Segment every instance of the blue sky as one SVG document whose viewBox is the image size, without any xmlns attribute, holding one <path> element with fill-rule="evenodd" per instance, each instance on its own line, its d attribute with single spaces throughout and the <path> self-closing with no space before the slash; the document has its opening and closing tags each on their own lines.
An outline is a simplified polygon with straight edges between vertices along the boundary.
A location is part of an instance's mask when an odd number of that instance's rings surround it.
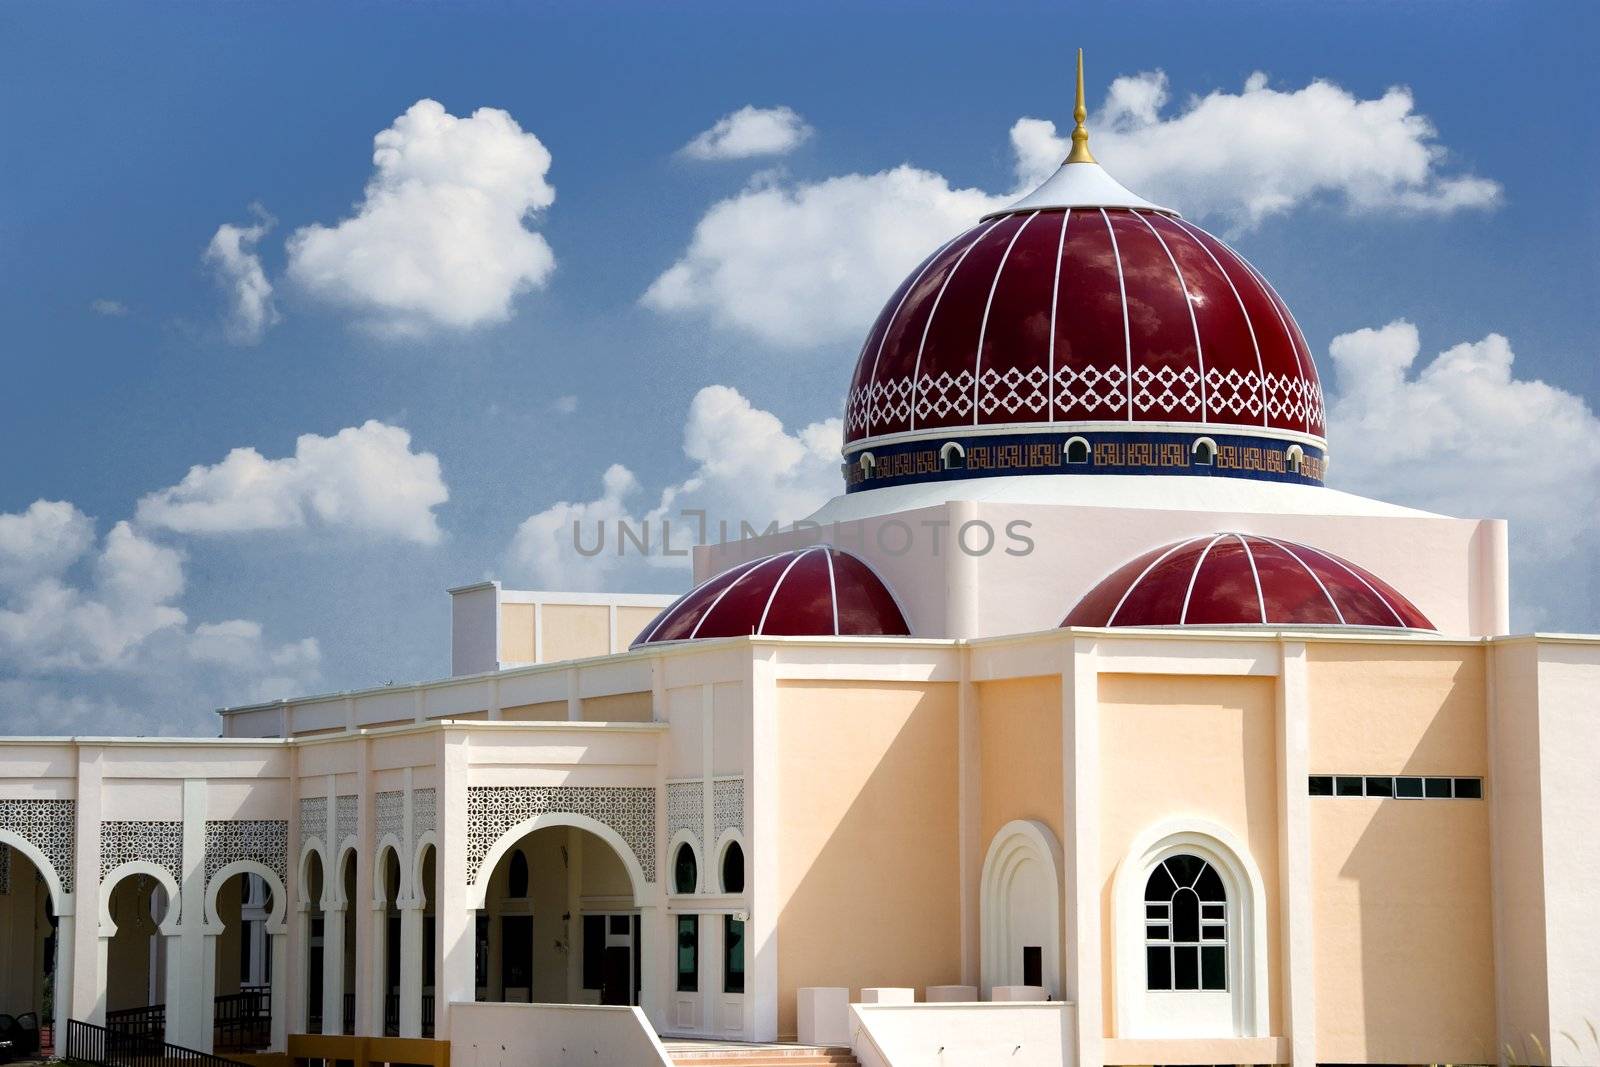
<svg viewBox="0 0 1600 1067">
<path fill-rule="evenodd" d="M 1262 71 L 1280 95 L 1334 83 L 1356 103 L 1405 86 L 1436 155 L 1421 181 L 1339 176 L 1338 151 L 1320 165 L 1329 177 L 1258 220 L 1229 205 L 1236 194 L 1216 172 L 1186 176 L 1181 158 L 1149 179 L 1208 207 L 1192 217 L 1227 236 L 1267 274 L 1299 317 L 1332 393 L 1335 337 L 1400 320 L 1415 324 L 1416 374 L 1441 351 L 1501 334 L 1515 355 L 1511 380 L 1471 388 L 1489 423 L 1433 436 L 1398 425 L 1392 462 L 1348 462 L 1346 487 L 1461 513 L 1512 515 L 1520 628 L 1600 630 L 1592 554 L 1600 460 L 1587 436 L 1600 402 L 1593 4 L 9 4 L 0 10 L 0 515 L 24 516 L 36 500 L 69 502 L 81 550 L 21 571 L 113 614 L 133 610 L 107 591 L 113 524 L 130 519 L 129 534 L 182 574 L 156 577 L 128 643 L 80 656 L 69 632 L 43 652 L 0 623 L 0 730 L 211 730 L 208 707 L 274 693 L 274 684 L 320 690 L 445 674 L 448 668 L 448 585 L 499 575 L 513 584 L 550 584 L 550 569 L 514 547 L 520 524 L 561 501 L 597 503 L 603 471 L 627 467 L 638 486 L 629 514 L 646 512 L 662 490 L 698 476 L 683 450 L 702 388 L 723 385 L 792 434 L 836 416 L 864 329 L 838 319 L 752 328 L 719 318 L 715 293 L 679 307 L 640 300 L 662 272 L 690 256 L 698 227 L 718 203 L 773 189 L 796 197 L 839 176 L 880 174 L 901 164 L 997 197 L 1018 186 L 1012 127 L 1021 117 L 1069 122 L 1072 48 L 1088 52 L 1091 106 L 1103 106 L 1112 78 L 1164 71 L 1169 96 L 1154 126 L 1127 137 L 1161 138 L 1165 123 Z M 286 241 L 303 227 L 349 220 L 374 174 L 373 139 L 422 99 L 463 120 L 481 107 L 504 110 L 548 155 L 554 201 L 523 220 L 551 251 L 555 267 L 509 300 L 507 318 L 442 326 L 424 314 L 405 328 L 293 273 Z M 255 448 L 268 462 L 295 455 L 297 437 L 330 437 L 371 420 L 409 432 L 404 456 L 436 456 L 448 503 L 422 501 L 407 516 L 352 520 L 351 504 L 224 532 L 136 519 L 141 498 L 177 485 L 191 467 Z M 257 203 L 276 222 L 244 250 L 258 256 L 277 321 L 246 339 L 228 327 L 230 292 L 204 254 L 221 225 L 250 226 Z M 747 106 L 791 109 L 811 132 L 788 152 L 698 161 L 679 149 L 721 117 Z M 1331 429 L 1336 484 L 1342 460 L 1383 430 L 1449 399 L 1447 385 L 1419 386 L 1398 409 L 1352 399 Z M 679 569 L 572 574 L 570 583 L 678 590 L 688 576 Z M 773 506 L 794 506 L 832 475 L 798 444 L 792 481 L 774 491 Z M 1376 366 L 1409 343 L 1404 330 L 1346 343 L 1350 367 Z M 910 243 L 932 249 L 967 199 L 908 216 L 928 220 Z M 1260 139 L 1241 149 L 1240 174 L 1295 170 Z M 1493 192 L 1459 208 L 1440 207 L 1440 182 L 1475 179 Z M 825 219 L 846 254 L 864 239 L 848 211 Z M 13 578 L 5 608 L 26 624 L 24 578 Z M 1498 451 L 1490 471 L 1471 470 L 1474 436 Z M 1339 181 L 1389 183 L 1374 202 Z M 259 633 L 196 629 L 248 619 Z"/>
</svg>

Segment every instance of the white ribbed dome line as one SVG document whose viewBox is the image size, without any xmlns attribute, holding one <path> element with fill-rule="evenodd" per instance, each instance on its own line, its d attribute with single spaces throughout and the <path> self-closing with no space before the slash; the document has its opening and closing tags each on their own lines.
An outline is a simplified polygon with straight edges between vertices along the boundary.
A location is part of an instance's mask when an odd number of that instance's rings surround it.
<svg viewBox="0 0 1600 1067">
<path fill-rule="evenodd" d="M 1410 627 L 1391 601 L 1390 597 L 1375 587 L 1362 575 L 1337 557 L 1318 549 L 1310 548 L 1325 559 L 1337 565 L 1359 581 L 1377 598 L 1394 617 L 1398 625 L 1404 628 Z"/>
<path fill-rule="evenodd" d="M 986 226 L 963 251 L 942 283 L 931 308 L 920 342 L 911 380 L 909 423 L 909 430 L 916 430 L 917 414 L 916 404 L 920 373 L 920 364 L 927 340 L 944 295 L 968 255 L 1002 219 L 997 218 Z"/>
<path fill-rule="evenodd" d="M 1017 230 L 1009 241 L 995 272 L 986 301 L 974 356 L 973 414 L 972 421 L 974 426 L 978 425 L 980 411 L 981 383 L 981 366 L 982 350 L 993 300 L 1002 274 L 1014 246 L 1025 230 L 1039 215 L 1040 211 L 1033 211 Z"/>
<path fill-rule="evenodd" d="M 797 553 L 784 569 L 772 588 L 754 632 L 758 635 L 764 634 L 765 624 L 775 598 L 792 570 L 803 558 L 820 549 L 813 547 Z"/>
<path fill-rule="evenodd" d="M 837 593 L 837 587 L 831 546 L 824 546 L 828 572 L 834 636 L 840 636 L 840 632 Z"/>
<path fill-rule="evenodd" d="M 1072 211 L 1069 207 L 1064 211 L 1059 238 L 1053 278 L 1049 340 L 1047 360 L 1048 374 L 1047 389 L 1048 411 L 1053 422 L 1056 414 L 1055 405 L 1055 355 L 1057 319 L 1060 289 L 1061 271 L 1066 234 Z"/>
<path fill-rule="evenodd" d="M 1142 212 L 1134 211 L 1130 213 L 1142 222 L 1160 244 L 1174 270 L 1191 322 L 1196 348 L 1199 377 L 1199 388 L 1202 423 L 1208 420 L 1206 372 L 1201 335 L 1194 310 L 1193 301 L 1180 267 L 1169 247 L 1160 233 L 1149 221 Z"/>
<path fill-rule="evenodd" d="M 1260 613 L 1260 619 L 1262 624 L 1268 623 L 1264 594 L 1253 552 L 1250 546 L 1248 536 L 1241 534 L 1236 534 L 1244 548 L 1251 570 L 1257 594 Z"/>
<path fill-rule="evenodd" d="M 730 592 L 755 570 L 766 563 L 778 557 L 779 553 L 774 553 L 749 563 L 737 577 L 720 591 L 696 623 L 688 638 L 692 640 L 696 638 L 700 629 L 710 618 L 725 596 Z"/>
<path fill-rule="evenodd" d="M 866 406 L 866 430 L 864 438 L 872 437 L 875 412 L 872 396 L 872 389 L 877 380 L 877 371 L 882 352 L 890 332 L 901 311 L 923 277 L 933 266 L 950 246 L 954 245 L 963 235 L 959 234 L 947 241 L 928 257 L 897 303 L 894 311 L 885 322 L 885 327 L 875 354 L 871 374 L 865 383 L 868 392 L 864 402 Z"/>
<path fill-rule="evenodd" d="M 1269 426 L 1268 399 L 1266 388 L 1266 373 L 1258 339 L 1251 316 L 1237 288 L 1225 269 L 1212 251 L 1196 234 L 1196 229 L 1180 218 L 1175 217 L 1174 222 L 1183 228 L 1214 263 L 1235 297 L 1250 334 L 1258 365 L 1260 400 L 1262 405 L 1261 422 L 1263 427 Z M 1296 352 L 1297 366 L 1300 364 Z M 1290 338 L 1291 347 L 1294 341 Z"/>
<path fill-rule="evenodd" d="M 1106 210 L 1102 207 L 1099 211 L 1106 226 L 1117 266 L 1117 274 L 1122 311 L 1122 320 L 1124 329 L 1125 355 L 1127 379 L 1126 388 L 1126 411 L 1125 420 L 1131 424 L 1134 420 L 1134 396 L 1133 363 L 1131 343 L 1131 329 L 1123 266 L 1120 254 L 1120 249 Z"/>
<path fill-rule="evenodd" d="M 1263 535 L 1262 539 L 1274 544 L 1297 562 L 1313 579 L 1334 611 L 1340 625 L 1347 625 L 1346 621 L 1341 610 L 1321 579 L 1316 573 L 1300 556 L 1289 543 Z"/>
<path fill-rule="evenodd" d="M 1211 550 L 1217 543 L 1230 535 L 1225 532 L 1215 535 L 1198 557 L 1192 569 L 1183 604 L 1180 612 L 1179 625 L 1187 625 L 1187 613 L 1198 576 Z"/>
<path fill-rule="evenodd" d="M 1133 582 L 1127 587 L 1105 623 L 1106 627 L 1113 626 L 1115 619 L 1134 590 L 1154 568 L 1184 547 L 1204 539 L 1204 535 L 1199 535 L 1180 542 L 1170 547 L 1147 566 Z"/>
</svg>

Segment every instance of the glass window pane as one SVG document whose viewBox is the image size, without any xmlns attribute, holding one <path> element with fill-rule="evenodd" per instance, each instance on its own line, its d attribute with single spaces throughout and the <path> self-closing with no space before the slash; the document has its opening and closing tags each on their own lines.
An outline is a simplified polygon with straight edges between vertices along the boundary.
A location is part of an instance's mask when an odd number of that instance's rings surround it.
<svg viewBox="0 0 1600 1067">
<path fill-rule="evenodd" d="M 1210 865 L 1206 864 L 1195 884 L 1195 889 L 1201 900 L 1219 902 L 1226 900 L 1226 892 L 1219 875 Z"/>
<path fill-rule="evenodd" d="M 1337 776 L 1335 782 L 1336 796 L 1363 796 L 1363 779 L 1358 776 Z"/>
<path fill-rule="evenodd" d="M 1225 925 L 1208 925 L 1203 928 L 1202 935 L 1202 939 L 1208 941 L 1216 941 L 1225 940 L 1226 936 L 1226 929 Z"/>
<path fill-rule="evenodd" d="M 1165 925 L 1149 925 L 1147 928 L 1147 940 L 1160 940 L 1164 941 L 1169 939 L 1170 928 Z"/>
<path fill-rule="evenodd" d="M 1423 785 L 1421 777 L 1398 777 L 1396 781 L 1396 789 L 1395 796 L 1403 798 L 1419 798 L 1423 796 Z"/>
<path fill-rule="evenodd" d="M 1225 904 L 1215 903 L 1202 904 L 1202 918 L 1208 920 L 1222 920 L 1226 918 L 1226 911 Z"/>
<path fill-rule="evenodd" d="M 1333 777 L 1328 775 L 1314 775 L 1309 777 L 1309 793 L 1313 796 L 1333 796 Z"/>
<path fill-rule="evenodd" d="M 722 866 L 723 893 L 734 894 L 743 892 L 745 884 L 745 865 L 742 847 L 736 841 L 730 843 L 725 851 Z"/>
<path fill-rule="evenodd" d="M 1394 793 L 1394 781 L 1392 777 L 1384 776 L 1368 776 L 1366 780 L 1366 795 L 1370 797 L 1392 797 Z"/>
<path fill-rule="evenodd" d="M 674 872 L 674 892 L 681 894 L 690 894 L 695 892 L 697 887 L 697 864 L 693 849 L 685 843 L 680 845 L 675 855 Z"/>
<path fill-rule="evenodd" d="M 1199 948 L 1192 947 L 1176 947 L 1172 950 L 1174 959 L 1173 970 L 1173 988 L 1180 990 L 1194 990 L 1199 988 L 1198 958 Z"/>
<path fill-rule="evenodd" d="M 1193 942 L 1199 940 L 1199 901 L 1193 890 L 1184 889 L 1178 891 L 1173 900 L 1173 940 L 1179 942 Z"/>
<path fill-rule="evenodd" d="M 1455 778 L 1455 797 L 1466 799 L 1482 799 L 1482 780 L 1477 778 Z"/>
<path fill-rule="evenodd" d="M 1146 904 L 1146 916 L 1147 920 L 1160 920 L 1164 921 L 1167 917 L 1168 913 L 1166 904 Z"/>
<path fill-rule="evenodd" d="M 1226 948 L 1219 946 L 1207 946 L 1202 949 L 1202 988 L 1208 990 L 1223 990 L 1227 989 L 1226 974 Z"/>
<path fill-rule="evenodd" d="M 1147 990 L 1167 990 L 1171 988 L 1170 949 L 1163 947 L 1148 947 L 1147 952 Z"/>
<path fill-rule="evenodd" d="M 1164 865 L 1158 865 L 1152 872 L 1147 882 L 1145 897 L 1146 901 L 1164 903 L 1169 901 L 1176 887 L 1171 878 L 1167 873 Z"/>
<path fill-rule="evenodd" d="M 604 971 L 605 924 L 605 915 L 584 915 L 582 923 L 582 986 L 586 989 L 599 989 Z"/>
<path fill-rule="evenodd" d="M 1204 865 L 1203 861 L 1196 857 L 1188 855 L 1178 855 L 1169 858 L 1166 862 L 1168 870 L 1178 886 L 1183 887 L 1193 886 L 1196 878 Z"/>
<path fill-rule="evenodd" d="M 677 927 L 678 936 L 677 957 L 677 992 L 696 992 L 698 988 L 698 915 L 678 916 Z"/>
<path fill-rule="evenodd" d="M 724 917 L 724 993 L 744 993 L 744 947 L 745 923 L 737 920 L 731 914 Z"/>
<path fill-rule="evenodd" d="M 1452 780 L 1447 778 L 1426 778 L 1425 783 L 1425 795 L 1429 798 L 1449 798 L 1452 794 Z"/>
</svg>

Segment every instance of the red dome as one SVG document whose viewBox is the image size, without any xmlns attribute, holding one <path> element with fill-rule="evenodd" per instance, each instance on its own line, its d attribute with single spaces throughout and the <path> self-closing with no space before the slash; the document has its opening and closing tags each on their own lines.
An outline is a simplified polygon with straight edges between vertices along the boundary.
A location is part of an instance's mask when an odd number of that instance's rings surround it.
<svg viewBox="0 0 1600 1067">
<path fill-rule="evenodd" d="M 874 438 L 1020 424 L 1107 423 L 1125 430 L 1152 423 L 1226 427 L 1274 436 L 1305 436 L 1320 444 L 1325 431 L 1322 390 L 1310 351 L 1288 308 L 1258 272 L 1216 237 L 1164 210 L 1098 206 L 1028 209 L 1028 202 L 990 218 L 937 250 L 894 292 L 866 340 L 846 399 L 846 448 Z"/>
<path fill-rule="evenodd" d="M 1434 626 L 1412 603 L 1380 578 L 1349 562 L 1312 547 L 1256 535 L 1224 533 L 1197 537 L 1146 552 L 1106 577 L 1077 604 L 1063 621 L 1062 626 L 1295 625 L 1382 627 L 1434 630 Z"/>
<path fill-rule="evenodd" d="M 816 546 L 782 553 L 735 566 L 701 583 L 666 608 L 634 641 L 632 647 L 689 639 L 755 635 L 776 636 L 910 636 L 910 630 L 896 600 L 877 574 L 861 559 L 831 546 Z"/>
</svg>

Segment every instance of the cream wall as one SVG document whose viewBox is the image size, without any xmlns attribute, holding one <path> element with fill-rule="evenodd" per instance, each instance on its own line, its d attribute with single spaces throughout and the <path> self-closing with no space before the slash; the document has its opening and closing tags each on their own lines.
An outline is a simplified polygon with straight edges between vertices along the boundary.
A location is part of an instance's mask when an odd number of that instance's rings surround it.
<svg viewBox="0 0 1600 1067">
<path fill-rule="evenodd" d="M 649 691 L 583 698 L 582 703 L 582 713 L 584 721 L 599 722 L 647 722 L 652 720 L 653 714 L 652 695 Z"/>
<path fill-rule="evenodd" d="M 978 704 L 981 794 L 980 838 L 976 848 L 982 856 L 1002 826 L 1015 819 L 1034 819 L 1048 826 L 1058 842 L 1066 840 L 1063 822 L 1062 710 L 1060 677 L 1056 676 L 980 683 L 975 687 Z"/>
<path fill-rule="evenodd" d="M 1475 1062 L 1495 1058 L 1493 921 L 1488 802 L 1467 800 L 1415 801 L 1313 796 L 1310 800 L 1313 925 L 1319 1059 L 1335 1062 L 1456 1059 Z M 1310 766 L 1313 773 L 1446 775 L 1488 777 L 1488 758 L 1484 650 L 1479 646 L 1358 645 L 1326 642 L 1307 644 Z"/>
<path fill-rule="evenodd" d="M 1106 674 L 1099 677 L 1101 898 L 1104 1004 L 1107 1036 L 1115 1036 L 1116 1000 L 1114 961 L 1119 937 L 1143 940 L 1142 923 L 1129 929 L 1113 929 L 1112 882 L 1137 837 L 1152 826 L 1187 817 L 1220 825 L 1244 842 L 1264 881 L 1267 936 L 1269 1026 L 1272 1034 L 1282 1034 L 1279 914 L 1275 680 L 1269 678 Z"/>
<path fill-rule="evenodd" d="M 542 607 L 544 630 L 542 641 L 542 662 L 549 662 L 605 655 L 611 651 L 610 638 L 610 609 L 603 605 L 563 605 L 547 604 Z"/>
<path fill-rule="evenodd" d="M 777 687 L 778 861 L 778 1033 L 795 1035 L 796 989 L 815 985 L 926 985 L 958 982 L 961 968 L 957 806 L 957 696 L 954 684 L 788 682 Z"/>
</svg>

